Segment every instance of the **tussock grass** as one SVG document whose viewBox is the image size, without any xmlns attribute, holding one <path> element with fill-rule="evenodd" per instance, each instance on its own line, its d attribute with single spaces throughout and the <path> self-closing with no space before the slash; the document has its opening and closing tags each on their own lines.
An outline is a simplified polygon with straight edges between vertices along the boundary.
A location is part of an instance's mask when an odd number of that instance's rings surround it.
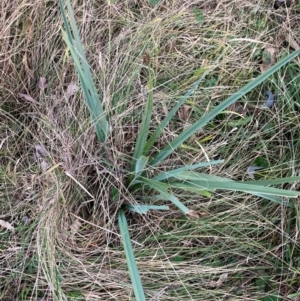
<svg viewBox="0 0 300 301">
<path fill-rule="evenodd" d="M 144 56 L 148 56 L 154 72 L 154 110 L 152 132 L 176 102 L 209 67 L 214 65 L 221 53 L 222 57 L 187 103 L 192 108 L 190 121 L 173 120 L 156 146 L 160 148 L 177 136 L 186 125 L 196 120 L 258 74 L 263 47 L 277 45 L 279 57 L 286 56 L 290 49 L 277 41 L 277 33 L 284 28 L 295 38 L 299 32 L 299 17 L 295 6 L 274 10 L 271 1 L 172 1 L 153 7 L 146 1 L 100 2 L 73 2 L 76 19 L 95 81 L 109 115 L 111 126 L 106 158 L 98 143 L 80 90 L 68 99 L 65 93 L 69 84 L 78 81 L 73 62 L 61 35 L 62 21 L 57 3 L 52 1 L 28 1 L 9 0 L 1 2 L 0 19 L 0 110 L 0 217 L 15 227 L 14 231 L 0 229 L 0 300 L 134 300 L 132 288 L 117 223 L 117 210 L 122 203 L 136 203 L 125 188 L 122 170 L 129 165 L 144 106 L 148 71 Z M 299 286 L 299 203 L 296 199 L 290 209 L 252 196 L 223 192 L 210 198 L 181 196 L 187 206 L 200 213 L 201 219 L 189 219 L 174 208 L 166 212 L 151 212 L 145 216 L 130 213 L 129 224 L 137 263 L 148 300 L 274 300 L 296 300 Z M 242 100 L 252 118 L 247 124 L 234 127 L 229 123 L 240 119 L 234 114 L 225 112 L 192 137 L 184 147 L 180 147 L 159 169 L 223 158 L 226 163 L 208 168 L 206 172 L 236 179 L 247 179 L 246 170 L 256 157 L 264 157 L 269 164 L 268 168 L 256 174 L 256 178 L 274 178 L 299 175 L 299 146 L 298 119 L 299 57 Z M 265 102 L 265 89 L 271 89 L 277 96 L 276 107 L 270 110 L 259 110 L 258 106 Z M 199 25 L 193 13 L 195 7 L 204 13 L 204 24 Z M 37 84 L 41 76 L 46 77 L 49 87 L 41 92 Z M 109 191 L 112 186 L 120 191 L 120 197 L 112 201 Z M 36 146 L 42 146 L 48 155 L 37 156 Z M 18 93 L 30 95 L 35 101 L 19 98 Z M 294 190 L 300 188 L 295 184 L 282 186 Z M 220 274 L 228 277 L 218 285 Z M 47 162 L 48 170 L 42 167 Z"/>
</svg>

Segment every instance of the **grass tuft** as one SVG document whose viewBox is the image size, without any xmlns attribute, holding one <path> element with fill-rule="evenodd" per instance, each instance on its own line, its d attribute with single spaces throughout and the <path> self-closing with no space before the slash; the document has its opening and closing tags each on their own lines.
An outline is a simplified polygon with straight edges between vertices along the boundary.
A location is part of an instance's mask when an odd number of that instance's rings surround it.
<svg viewBox="0 0 300 301">
<path fill-rule="evenodd" d="M 1 2 L 0 21 L 0 219 L 7 228 L 0 226 L 0 300 L 136 300 L 122 241 L 119 214 L 126 214 L 132 248 L 146 300 L 297 300 L 299 285 L 299 203 L 297 198 L 269 195 L 267 200 L 264 190 L 251 195 L 237 190 L 211 189 L 187 177 L 201 174 L 226 178 L 228 183 L 243 183 L 243 189 L 249 189 L 253 181 L 247 173 L 248 167 L 263 161 L 264 168 L 253 173 L 257 188 L 280 189 L 297 193 L 300 185 L 295 181 L 299 175 L 299 55 L 235 102 L 236 106 L 214 116 L 192 133 L 183 144 L 173 144 L 196 123 L 253 79 L 260 76 L 263 52 L 267 47 L 276 48 L 276 62 L 289 56 L 296 47 L 300 21 L 296 3 L 276 9 L 269 1 L 209 1 L 200 0 L 151 3 L 145 0 L 136 2 L 71 1 L 78 33 L 84 50 L 80 54 L 74 31 L 64 39 L 60 29 L 66 30 L 58 2 L 30 0 L 26 2 L 12 0 Z M 139 135 L 149 96 L 152 103 L 152 118 L 146 121 L 148 136 Z M 273 108 L 261 110 L 260 106 L 266 102 L 266 89 L 277 95 Z M 102 111 L 84 102 L 87 96 L 96 96 L 96 90 L 102 105 Z M 176 112 L 184 102 L 189 108 L 189 118 L 183 121 Z M 95 86 L 81 91 L 86 76 L 93 79 Z M 185 207 L 190 216 L 185 215 L 174 205 L 175 197 Z M 40 77 L 46 77 L 47 87 L 42 90 L 39 86 Z M 139 151 L 135 150 L 138 134 L 142 142 Z M 74 85 L 78 88 L 69 96 L 67 88 Z M 158 182 L 160 190 L 155 192 L 149 188 Z M 169 153 L 159 155 L 159 150 L 171 148 Z M 198 86 L 189 90 L 200 77 Z M 74 63 L 74 56 L 78 57 L 77 68 Z M 100 125 L 95 135 L 95 123 Z M 190 189 L 180 189 L 184 183 Z M 71 22 L 69 11 L 65 17 Z M 157 164 L 152 163 L 163 155 Z M 144 178 L 147 185 L 139 183 Z"/>
</svg>

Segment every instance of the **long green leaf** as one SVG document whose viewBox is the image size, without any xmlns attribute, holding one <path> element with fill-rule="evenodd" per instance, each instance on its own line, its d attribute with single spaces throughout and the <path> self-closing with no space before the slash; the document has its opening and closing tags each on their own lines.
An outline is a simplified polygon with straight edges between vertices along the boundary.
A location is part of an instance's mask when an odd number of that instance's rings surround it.
<svg viewBox="0 0 300 301">
<path fill-rule="evenodd" d="M 76 69 L 79 75 L 80 81 L 93 123 L 95 127 L 97 136 L 100 142 L 104 142 L 107 138 L 109 131 L 109 125 L 106 119 L 106 116 L 103 108 L 93 80 L 89 65 L 88 65 L 84 50 L 79 34 L 74 15 L 74 13 L 69 0 L 66 0 L 66 2 L 70 24 L 69 24 L 64 8 L 62 0 L 59 0 L 60 7 L 67 33 L 63 33 L 64 38 L 70 50 L 72 56 L 74 60 Z M 75 44 L 73 38 L 74 34 Z"/>
<path fill-rule="evenodd" d="M 122 240 L 124 246 L 126 259 L 127 261 L 128 268 L 132 283 L 135 296 L 137 301 L 144 301 L 146 300 L 141 280 L 135 259 L 133 251 L 129 233 L 128 226 L 125 215 L 122 209 L 120 209 L 118 215 L 118 221 L 121 234 Z"/>
<path fill-rule="evenodd" d="M 150 163 L 150 165 L 154 166 L 160 163 L 176 149 L 185 141 L 200 129 L 203 127 L 215 117 L 224 110 L 230 105 L 238 100 L 261 83 L 278 70 L 300 54 L 300 48 L 277 63 L 269 69 L 247 84 L 231 96 L 217 106 L 211 111 L 198 121 L 196 122 L 183 132 L 158 153 Z"/>
<path fill-rule="evenodd" d="M 58 0 L 58 1 L 60 8 L 61 13 L 63 18 L 63 21 L 65 25 L 68 37 L 68 39 L 70 42 L 72 46 L 74 46 L 73 41 L 72 33 L 71 32 L 68 21 L 65 11 L 64 6 L 62 2 L 62 0 Z"/>
<path fill-rule="evenodd" d="M 252 190 L 251 194 L 271 201 L 274 203 L 284 206 L 292 207 L 292 203 L 288 200 L 284 200 L 277 196 L 273 195 L 269 195 L 258 193 L 254 193 Z M 202 188 L 194 185 L 191 188 L 191 185 L 184 186 L 185 182 L 181 183 L 180 181 L 180 188 L 183 190 L 187 191 L 194 192 L 210 197 L 210 194 Z M 138 199 L 145 201 L 155 201 L 165 199 L 162 195 L 154 195 L 152 196 L 141 197 Z M 172 188 L 179 188 L 171 182 L 171 183 L 167 184 Z M 246 184 L 251 183 L 250 182 L 246 181 L 248 182 L 242 182 Z M 233 180 L 227 179 L 225 179 L 231 181 Z"/>
<path fill-rule="evenodd" d="M 221 189 L 220 187 L 216 188 L 214 183 L 220 182 L 218 183 L 227 182 L 233 189 L 224 188 L 230 190 L 238 190 L 236 184 L 243 183 L 241 184 L 246 184 L 262 186 L 266 186 L 272 184 L 277 184 L 289 182 L 299 181 L 300 177 L 294 177 L 279 179 L 260 181 L 253 181 L 237 182 L 233 180 L 222 177 L 200 173 L 187 171 L 183 171 L 175 175 L 173 179 L 184 181 L 179 183 L 172 183 L 168 184 L 172 187 L 180 188 L 184 190 L 188 190 L 196 192 L 198 190 L 202 191 L 203 187 L 207 187 L 207 185 L 212 189 Z M 290 201 L 283 200 L 276 195 L 272 194 L 260 193 L 250 189 L 252 191 L 239 190 L 241 191 L 248 192 L 256 196 L 261 197 L 284 206 L 291 206 Z M 277 194 L 281 196 L 283 192 L 285 197 L 286 195 L 285 190 L 280 190 L 282 193 Z M 195 181 L 192 185 L 186 183 L 186 181 Z M 210 182 L 214 184 L 211 188 L 211 184 L 207 184 Z"/>
<path fill-rule="evenodd" d="M 143 183 L 148 186 L 160 193 L 160 194 L 164 200 L 168 200 L 170 201 L 176 206 L 185 214 L 189 214 L 190 212 L 190 210 L 181 202 L 180 202 L 178 198 L 167 192 L 168 188 L 168 184 L 164 183 L 150 179 L 144 178 L 145 177 L 140 177 L 137 182 L 142 183 Z"/>
<path fill-rule="evenodd" d="M 187 180 L 200 180 L 217 182 L 233 182 L 237 183 L 235 181 L 230 179 L 218 176 L 192 171 L 183 170 L 173 176 L 174 178 L 179 179 L 184 181 Z M 245 181 L 241 183 L 252 185 L 266 186 L 280 184 L 289 183 L 300 182 L 300 176 L 296 176 L 294 177 L 290 177 L 274 179 L 267 180 Z"/>
<path fill-rule="evenodd" d="M 186 185 L 190 185 L 194 187 L 198 187 L 199 189 L 213 191 L 217 189 L 223 189 L 235 191 L 241 191 L 255 194 L 259 193 L 260 194 L 280 196 L 293 197 L 300 195 L 300 192 L 296 191 L 291 191 L 275 188 L 269 187 L 265 187 L 260 184 L 256 185 L 255 183 L 256 181 L 251 182 L 252 184 L 250 185 L 246 182 L 237 182 L 230 179 L 225 178 L 207 174 L 199 173 L 192 171 L 183 171 L 176 175 L 176 179 L 183 181 L 183 183 L 179 182 L 171 183 L 177 187 L 179 187 L 181 183 L 186 189 Z M 295 178 L 293 176 L 293 181 Z M 300 178 L 297 179 L 300 180 Z"/>
<path fill-rule="evenodd" d="M 229 182 L 233 183 L 235 181 L 230 179 L 218 176 L 202 173 L 197 172 L 193 171 L 188 171 L 184 170 L 176 174 L 176 176 L 174 176 L 175 179 L 183 181 L 194 181 L 213 182 Z"/>
<path fill-rule="evenodd" d="M 272 185 L 288 183 L 299 182 L 300 180 L 300 176 L 296 176 L 294 177 L 290 177 L 274 179 L 264 180 L 248 181 L 244 183 L 246 183 L 252 185 L 252 184 L 265 186 Z"/>
<path fill-rule="evenodd" d="M 195 193 L 202 195 L 206 197 L 211 197 L 211 193 L 206 190 L 204 190 L 201 186 L 197 185 L 194 185 L 188 182 L 184 183 L 180 182 L 173 182 L 168 184 L 169 187 L 172 188 L 183 190 L 190 192 Z"/>
<path fill-rule="evenodd" d="M 153 82 L 151 74 L 151 71 L 149 71 L 148 86 L 148 95 L 147 102 L 143 115 L 142 123 L 141 124 L 136 143 L 132 160 L 131 169 L 131 171 L 134 171 L 136 167 L 135 167 L 139 158 L 143 155 L 145 148 L 146 141 L 149 133 L 149 131 L 151 119 L 153 107 Z"/>
<path fill-rule="evenodd" d="M 223 160 L 215 160 L 213 161 L 203 162 L 191 165 L 186 166 L 172 170 L 164 172 L 163 172 L 152 178 L 152 179 L 157 181 L 161 181 L 174 177 L 176 178 L 177 175 L 183 171 L 189 170 L 193 170 L 195 169 L 209 166 L 223 163 L 225 161 Z"/>
<path fill-rule="evenodd" d="M 179 182 L 175 182 L 169 185 L 175 186 L 180 189 L 182 184 L 183 189 L 187 190 L 186 185 L 190 185 L 194 188 L 197 187 L 201 190 L 215 191 L 220 189 L 232 191 L 239 191 L 248 193 L 253 194 L 260 194 L 280 196 L 289 197 L 296 197 L 300 195 L 300 192 L 280 189 L 270 187 L 266 187 L 258 185 L 250 185 L 240 182 L 218 182 L 202 181 L 188 181 L 184 183 Z"/>
</svg>

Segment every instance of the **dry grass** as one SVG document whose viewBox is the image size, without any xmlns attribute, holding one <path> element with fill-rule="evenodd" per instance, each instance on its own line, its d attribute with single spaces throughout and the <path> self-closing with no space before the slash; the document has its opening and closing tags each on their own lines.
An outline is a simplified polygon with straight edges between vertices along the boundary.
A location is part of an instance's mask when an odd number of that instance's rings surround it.
<svg viewBox="0 0 300 301">
<path fill-rule="evenodd" d="M 174 103 L 208 67 L 215 63 L 221 52 L 225 55 L 188 103 L 192 108 L 190 123 L 258 74 L 262 48 L 275 44 L 282 56 L 287 50 L 277 40 L 279 31 L 288 30 L 295 39 L 300 32 L 299 19 L 294 3 L 290 8 L 274 10 L 271 1 L 165 1 L 153 9 L 147 1 L 72 1 L 90 65 L 105 106 L 110 113 L 111 134 L 109 144 L 109 157 L 105 157 L 96 140 L 80 90 L 68 98 L 66 93 L 68 86 L 77 79 L 72 60 L 62 39 L 60 30 L 62 23 L 58 5 L 55 1 L 9 0 L 0 3 L 0 155 L 0 218 L 14 226 L 14 231 L 0 229 L 0 300 L 130 300 L 134 299 L 116 220 L 117 209 L 122 202 L 136 202 L 125 190 L 122 171 L 128 164 L 143 109 L 147 73 L 145 65 L 146 55 L 155 73 L 155 107 L 153 129 Z M 299 287 L 299 223 L 298 204 L 291 210 L 243 194 L 215 194 L 210 200 L 202 198 L 185 200 L 187 205 L 203 214 L 200 220 L 189 220 L 174 210 L 164 213 L 151 213 L 143 218 L 132 214 L 130 221 L 136 257 L 148 300 L 253 300 L 277 294 L 282 298 L 265 300 L 287 300 L 288 294 L 296 294 Z M 263 86 L 243 100 L 254 117 L 249 123 L 234 130 L 227 123 L 235 119 L 233 114 L 225 114 L 190 140 L 188 146 L 193 149 L 180 148 L 161 168 L 182 162 L 190 164 L 208 159 L 225 158 L 227 163 L 219 167 L 214 167 L 208 172 L 238 179 L 246 178 L 245 170 L 257 156 L 266 157 L 271 167 L 261 174 L 273 177 L 298 174 L 298 132 L 299 114 L 293 105 L 296 96 L 286 94 L 291 84 L 283 81 L 289 70 L 283 70 Z M 276 109 L 264 111 L 257 110 L 257 105 L 265 101 L 264 90 L 273 88 L 280 97 Z M 186 123 L 178 119 L 171 123 L 159 143 L 164 144 L 180 132 Z M 198 24 L 193 13 L 195 7 L 203 11 L 205 22 L 202 26 Z M 109 191 L 112 186 L 121 192 L 120 199 L 112 201 Z M 48 88 L 42 92 L 38 85 L 41 76 L 47 78 Z M 226 273 L 229 277 L 218 285 L 217 279 Z M 19 98 L 18 93 L 30 95 L 32 99 Z M 299 82 L 299 73 L 294 73 L 294 81 Z M 294 62 L 295 68 L 299 72 L 299 60 Z M 111 164 L 112 168 L 107 170 L 103 162 Z M 199 140 L 209 138 L 199 146 Z"/>
</svg>

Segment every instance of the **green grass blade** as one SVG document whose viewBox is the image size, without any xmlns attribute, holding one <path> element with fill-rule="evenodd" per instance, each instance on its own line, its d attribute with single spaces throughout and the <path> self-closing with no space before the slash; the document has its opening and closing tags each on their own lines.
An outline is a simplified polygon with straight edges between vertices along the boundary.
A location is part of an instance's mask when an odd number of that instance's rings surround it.
<svg viewBox="0 0 300 301">
<path fill-rule="evenodd" d="M 101 103 L 101 101 L 96 89 L 92 76 L 85 54 L 83 46 L 81 42 L 78 29 L 76 23 L 73 10 L 69 0 L 66 1 L 70 25 L 66 16 L 63 4 L 61 0 L 59 0 L 60 7 L 67 33 L 63 32 L 63 36 L 70 50 L 72 56 L 74 60 L 76 69 L 79 75 L 80 80 L 81 84 L 89 110 L 96 132 L 98 138 L 100 142 L 104 142 L 107 138 L 109 131 L 109 125 L 106 119 L 105 113 Z M 73 33 L 75 42 L 74 44 L 72 33 Z"/>
<path fill-rule="evenodd" d="M 100 142 L 104 142 L 106 140 L 108 133 L 108 124 L 106 120 L 104 112 L 99 98 L 97 94 L 91 94 L 90 92 L 89 83 L 87 78 L 81 66 L 79 59 L 75 50 L 71 45 L 70 41 L 66 37 L 65 31 L 63 35 L 71 53 L 75 64 L 75 67 L 78 73 L 81 85 L 86 101 L 88 105 L 89 111 L 94 124 L 97 136 Z"/>
<path fill-rule="evenodd" d="M 188 184 L 199 188 L 199 190 L 203 190 L 214 191 L 220 189 L 232 191 L 239 191 L 248 193 L 252 194 L 256 194 L 258 193 L 260 194 L 271 195 L 289 197 L 296 197 L 300 195 L 300 192 L 296 191 L 292 191 L 275 188 L 270 187 L 266 187 L 259 185 L 252 185 L 246 184 L 242 182 L 229 181 L 217 182 L 209 181 L 201 180 L 203 181 L 193 181 L 185 182 L 184 185 Z M 172 183 L 172 185 L 176 185 L 180 189 L 180 183 Z M 185 189 L 186 191 L 186 186 Z"/>
<path fill-rule="evenodd" d="M 269 187 L 265 187 L 260 184 L 256 186 L 256 181 L 246 182 L 237 182 L 230 179 L 225 178 L 191 171 L 183 171 L 176 176 L 176 180 L 177 179 L 185 182 L 181 183 L 187 191 L 186 185 L 192 185 L 193 187 L 197 187 L 201 190 L 206 190 L 213 191 L 217 189 L 222 189 L 234 191 L 241 191 L 254 194 L 260 194 L 280 196 L 293 197 L 300 195 L 300 192 L 295 191 L 291 191 L 275 188 Z M 172 183 L 172 185 L 176 185 L 176 187 L 180 187 L 180 183 Z M 293 177 L 293 181 L 296 177 Z M 247 183 L 253 183 L 250 185 Z"/>
<path fill-rule="evenodd" d="M 149 157 L 144 156 L 140 156 L 142 157 L 139 157 L 135 165 L 135 172 L 134 170 L 135 178 L 136 178 L 144 171 L 149 159 Z"/>
<path fill-rule="evenodd" d="M 188 182 L 184 183 L 180 182 L 173 182 L 169 184 L 168 183 L 169 187 L 195 193 L 202 195 L 206 197 L 211 197 L 211 193 L 209 191 L 205 190 L 201 187 L 199 185 L 195 185 L 191 184 Z"/>
<path fill-rule="evenodd" d="M 200 83 L 202 82 L 205 77 L 211 70 L 208 70 L 196 81 L 188 91 L 179 101 L 168 114 L 164 119 L 158 126 L 156 130 L 151 136 L 147 142 L 144 150 L 144 154 L 147 155 L 149 151 L 166 126 L 167 126 L 171 119 L 176 113 L 178 110 L 185 102 L 197 88 Z"/>
<path fill-rule="evenodd" d="M 292 203 L 288 200 L 283 200 L 279 197 L 272 195 L 268 195 L 257 193 L 252 193 L 253 195 L 272 201 L 274 203 L 282 205 L 282 206 L 293 207 Z"/>
<path fill-rule="evenodd" d="M 164 129 L 170 121 L 173 116 L 175 115 L 178 110 L 192 94 L 197 88 L 201 82 L 205 79 L 206 75 L 212 71 L 217 65 L 218 67 L 218 63 L 225 53 L 224 51 L 218 58 L 216 62 L 213 67 L 208 68 L 203 74 L 192 86 L 188 91 L 179 101 L 168 114 L 162 122 L 161 122 L 156 130 L 151 136 L 147 142 L 146 146 L 145 147 L 144 154 L 147 155 L 149 151 Z"/>
<path fill-rule="evenodd" d="M 150 162 L 150 165 L 154 166 L 160 163 L 176 149 L 185 141 L 200 129 L 203 127 L 215 117 L 224 110 L 230 105 L 238 100 L 246 94 L 264 81 L 270 76 L 278 70 L 300 54 L 300 48 L 277 63 L 269 69 L 247 84 L 231 96 L 217 106 L 211 111 L 198 121 L 191 126 L 172 141 L 154 157 L 153 161 Z"/>
<path fill-rule="evenodd" d="M 173 177 L 184 181 L 189 180 L 200 180 L 211 181 L 215 181 L 224 182 L 222 181 L 230 182 L 234 182 L 236 181 L 230 179 L 213 175 L 206 174 L 204 173 L 200 173 L 192 171 L 182 170 L 182 171 L 178 173 Z M 290 177 L 274 179 L 267 180 L 245 181 L 243 182 L 244 184 L 255 185 L 265 186 L 272 185 L 299 182 L 300 180 L 300 176 L 296 176 L 294 177 Z"/>
<path fill-rule="evenodd" d="M 70 23 L 71 27 L 74 37 L 76 44 L 74 48 L 76 49 L 79 57 L 82 64 L 83 69 L 88 81 L 93 85 L 94 91 L 95 92 L 96 92 L 96 88 L 95 88 L 90 70 L 85 54 L 84 48 L 82 44 L 75 18 L 74 13 L 74 12 L 71 5 L 70 0 L 66 0 L 66 2 Z M 68 27 L 68 23 L 64 25 L 66 26 L 67 25 Z"/>
<path fill-rule="evenodd" d="M 122 240 L 124 246 L 126 259 L 131 280 L 135 296 L 137 301 L 146 301 L 146 300 L 143 288 L 135 259 L 133 251 L 129 233 L 128 226 L 125 215 L 122 209 L 120 209 L 118 215 L 118 221 L 121 234 Z"/>
<path fill-rule="evenodd" d="M 180 202 L 178 198 L 167 192 L 168 186 L 166 183 L 164 183 L 150 179 L 140 177 L 138 181 L 140 183 L 142 183 L 150 187 L 158 192 L 159 192 L 162 197 L 162 199 L 171 201 L 174 205 L 178 207 L 184 214 L 189 214 L 190 212 L 190 210 L 181 202 Z"/>
<path fill-rule="evenodd" d="M 269 195 L 289 197 L 296 197 L 300 195 L 300 193 L 295 191 L 290 191 L 281 189 L 266 187 L 258 185 L 249 185 L 244 183 L 238 182 L 223 182 L 217 183 L 201 181 L 191 181 L 183 183 L 179 182 L 175 182 L 169 185 L 175 187 L 181 189 L 187 190 L 189 184 L 191 187 L 191 191 L 195 191 L 199 188 L 199 191 L 206 190 L 213 191 L 223 189 L 221 190 L 238 191 L 249 193 L 255 195 L 260 194 L 260 196 L 265 195 Z"/>
<path fill-rule="evenodd" d="M 150 70 L 149 72 L 148 87 L 148 93 L 147 102 L 143 115 L 142 121 L 139 132 L 138 134 L 136 143 L 132 160 L 131 169 L 132 173 L 135 170 L 138 159 L 143 155 L 145 148 L 146 142 L 149 132 L 150 125 L 153 107 L 153 82 Z"/>
<path fill-rule="evenodd" d="M 253 194 L 261 193 L 260 194 L 279 196 L 288 197 L 296 197 L 300 195 L 300 192 L 281 189 L 256 185 L 251 185 L 239 182 L 234 182 L 233 184 L 228 182 L 226 183 L 224 182 L 219 184 L 215 185 L 215 189 L 224 189 L 234 191 L 241 191 Z"/>
<path fill-rule="evenodd" d="M 213 165 L 220 164 L 224 162 L 224 160 L 216 160 L 214 161 L 204 162 L 192 165 L 185 166 L 180 168 L 164 172 L 163 172 L 152 178 L 154 180 L 158 181 L 162 181 L 170 178 L 175 177 L 183 171 L 192 170 L 203 167 L 207 167 Z"/>
<path fill-rule="evenodd" d="M 72 46 L 74 46 L 73 43 L 73 39 L 69 25 L 65 11 L 64 6 L 62 2 L 62 0 L 57 1 L 59 2 L 60 9 L 63 19 L 63 21 L 65 25 L 67 33 L 68 39 Z"/>
<path fill-rule="evenodd" d="M 136 181 L 139 177 L 145 170 L 145 168 L 148 162 L 149 158 L 150 157 L 142 156 L 137 159 L 135 166 L 134 174 L 131 173 L 128 179 L 128 188 L 137 183 Z"/>
<path fill-rule="evenodd" d="M 235 181 L 230 179 L 218 176 L 202 173 L 191 171 L 181 171 L 181 172 L 177 174 L 175 178 L 178 180 L 187 181 L 194 181 L 213 182 L 229 182 L 233 183 Z"/>
<path fill-rule="evenodd" d="M 300 192 L 296 191 L 286 190 L 277 188 L 261 186 L 259 185 L 253 185 L 245 183 L 235 182 L 233 186 L 231 183 L 222 183 L 218 185 L 217 189 L 223 189 L 235 191 L 241 191 L 250 193 L 254 194 L 258 193 L 268 195 L 282 196 L 286 197 L 290 197 L 294 198 L 300 195 Z"/>
<path fill-rule="evenodd" d="M 250 181 L 244 182 L 251 185 L 253 185 L 252 184 L 265 186 L 272 185 L 288 183 L 299 182 L 300 180 L 300 176 L 296 176 L 294 177 L 290 177 L 274 179 L 266 180 L 262 180 Z"/>
<path fill-rule="evenodd" d="M 165 205 L 146 205 L 142 204 L 144 205 L 129 205 L 125 207 L 129 209 L 129 210 L 136 213 L 145 214 L 150 210 L 169 210 L 169 207 Z"/>
</svg>

